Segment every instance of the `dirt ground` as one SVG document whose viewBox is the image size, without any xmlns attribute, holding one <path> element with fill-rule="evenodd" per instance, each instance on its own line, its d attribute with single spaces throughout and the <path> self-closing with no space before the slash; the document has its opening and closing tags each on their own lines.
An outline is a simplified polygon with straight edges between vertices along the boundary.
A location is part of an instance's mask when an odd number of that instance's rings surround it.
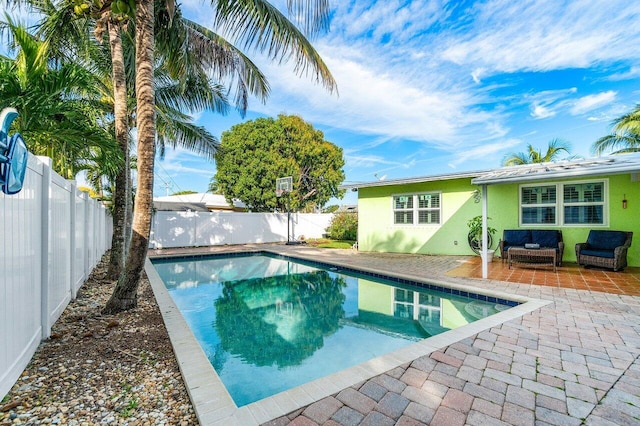
<svg viewBox="0 0 640 426">
<path fill-rule="evenodd" d="M 197 421 L 177 365 L 166 329 L 148 281 L 144 276 L 139 288 L 137 308 L 117 315 L 102 315 L 100 311 L 112 293 L 115 282 L 104 279 L 108 253 L 52 328 L 52 337 L 41 343 L 30 363 L 10 392 L 0 403 L 0 425 L 19 424 L 49 424 L 82 425 L 103 424 L 152 425 L 196 425 Z"/>
</svg>

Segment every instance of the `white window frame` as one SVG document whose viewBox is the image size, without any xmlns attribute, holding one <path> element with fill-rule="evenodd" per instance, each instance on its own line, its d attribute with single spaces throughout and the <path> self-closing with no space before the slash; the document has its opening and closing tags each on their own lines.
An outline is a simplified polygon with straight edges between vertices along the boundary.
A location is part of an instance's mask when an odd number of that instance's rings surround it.
<svg viewBox="0 0 640 426">
<path fill-rule="evenodd" d="M 420 314 L 424 313 L 426 318 L 433 323 L 436 316 L 439 325 L 442 326 L 443 317 L 442 312 L 443 307 L 442 306 L 443 299 L 437 296 L 419 292 L 420 291 L 404 289 L 399 287 L 391 287 L 391 309 L 392 315 L 396 318 L 416 320 L 420 320 Z M 411 312 L 411 318 L 396 316 L 396 308 L 399 306 L 405 306 L 409 308 Z M 399 301 L 396 297 L 397 290 L 404 292 L 405 296 L 405 299 L 409 299 L 406 296 L 410 290 L 413 294 L 412 300 L 407 300 Z M 427 296 L 428 300 L 428 304 L 420 304 L 420 298 L 421 293 Z"/>
<path fill-rule="evenodd" d="M 574 227 L 609 227 L 609 181 L 606 177 L 601 179 L 595 179 L 574 181 L 552 182 L 540 182 L 533 184 L 522 184 L 518 186 L 519 216 L 519 225 L 522 227 L 547 227 L 551 226 Z M 603 201 L 586 203 L 582 202 L 572 203 L 570 202 L 564 203 L 564 185 L 588 184 L 590 183 L 603 183 Z M 586 205 L 601 205 L 603 208 L 603 223 L 599 224 L 589 223 L 565 223 L 564 207 L 569 206 L 584 206 Z M 523 204 L 522 195 L 522 189 L 529 187 L 542 187 L 544 186 L 555 186 L 556 190 L 556 199 L 555 204 L 548 203 L 538 204 Z M 555 223 L 523 223 L 523 208 L 528 207 L 544 207 L 547 206 L 552 206 L 556 208 Z"/>
<path fill-rule="evenodd" d="M 391 197 L 392 210 L 391 219 L 392 225 L 397 226 L 441 226 L 442 222 L 442 191 L 426 191 L 428 192 L 411 193 L 393 194 Z M 432 196 L 437 195 L 439 199 L 439 208 L 419 208 L 419 196 L 423 195 L 430 195 Z M 437 211 L 439 215 L 439 219 L 438 223 L 419 223 L 419 214 L 424 211 Z M 406 197 L 412 197 L 412 208 L 406 209 L 395 209 L 395 201 L 396 197 Z M 395 223 L 396 212 L 410 212 L 413 214 L 413 223 Z"/>
</svg>

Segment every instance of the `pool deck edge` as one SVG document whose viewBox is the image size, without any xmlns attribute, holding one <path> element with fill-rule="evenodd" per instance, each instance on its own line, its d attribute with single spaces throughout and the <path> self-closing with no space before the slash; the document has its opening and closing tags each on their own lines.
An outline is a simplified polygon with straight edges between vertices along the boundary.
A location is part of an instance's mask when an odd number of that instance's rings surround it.
<svg viewBox="0 0 640 426">
<path fill-rule="evenodd" d="M 407 363 L 488 329 L 536 310 L 553 302 L 490 290 L 467 287 L 445 280 L 427 280 L 433 283 L 520 302 L 521 304 L 486 318 L 429 338 L 379 357 L 239 408 L 235 404 L 176 306 L 151 262 L 147 258 L 145 269 L 162 315 L 188 392 L 201 425 L 258 425 L 282 416 L 349 387 Z M 427 282 L 425 278 L 412 275 L 389 274 L 382 270 L 359 268 L 368 272 L 398 276 L 412 280 Z M 313 261 L 305 256 L 292 256 L 272 248 L 260 251 Z M 249 248 L 246 252 L 256 252 Z"/>
</svg>

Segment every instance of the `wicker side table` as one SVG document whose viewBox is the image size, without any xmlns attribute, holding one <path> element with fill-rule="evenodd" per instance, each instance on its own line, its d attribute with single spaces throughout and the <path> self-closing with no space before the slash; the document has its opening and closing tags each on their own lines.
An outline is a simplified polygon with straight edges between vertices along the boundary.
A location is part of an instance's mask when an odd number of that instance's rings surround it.
<svg viewBox="0 0 640 426">
<path fill-rule="evenodd" d="M 516 263 L 534 265 L 553 266 L 554 273 L 556 270 L 556 266 L 557 254 L 555 249 L 530 249 L 513 247 L 508 249 L 508 267 L 511 268 L 512 263 Z"/>
</svg>

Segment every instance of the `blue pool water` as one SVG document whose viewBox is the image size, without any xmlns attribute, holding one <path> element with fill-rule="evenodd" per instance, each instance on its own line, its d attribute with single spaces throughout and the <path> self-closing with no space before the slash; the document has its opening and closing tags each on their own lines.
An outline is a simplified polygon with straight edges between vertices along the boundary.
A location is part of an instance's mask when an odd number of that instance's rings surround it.
<svg viewBox="0 0 640 426">
<path fill-rule="evenodd" d="M 393 351 L 417 341 L 485 317 L 510 307 L 500 303 L 444 293 L 356 273 L 321 268 L 314 264 L 265 255 L 154 260 L 154 265 L 172 297 L 237 406 L 242 406 Z"/>
</svg>

